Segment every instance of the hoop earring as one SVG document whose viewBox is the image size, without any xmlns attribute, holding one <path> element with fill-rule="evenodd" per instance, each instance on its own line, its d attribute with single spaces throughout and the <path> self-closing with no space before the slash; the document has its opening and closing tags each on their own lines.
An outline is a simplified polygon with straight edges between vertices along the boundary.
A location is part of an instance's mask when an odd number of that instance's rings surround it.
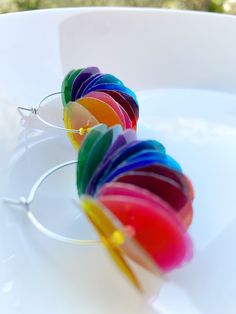
<svg viewBox="0 0 236 314">
<path fill-rule="evenodd" d="M 85 135 L 91 127 L 102 123 L 108 126 L 112 126 L 117 124 L 121 125 L 123 129 L 132 129 L 136 130 L 137 123 L 139 115 L 139 109 L 136 96 L 133 91 L 128 88 L 117 78 L 110 74 L 102 74 L 97 67 L 89 67 L 70 71 L 65 77 L 62 83 L 61 91 L 53 93 L 43 98 L 37 106 L 29 108 L 21 106 L 17 108 L 22 117 L 25 118 L 24 111 L 29 112 L 37 117 L 44 125 L 67 132 L 69 138 L 76 149 L 79 149 L 81 143 Z M 58 108 L 60 106 L 61 112 L 55 122 L 51 121 L 55 118 L 49 115 L 47 110 L 42 110 L 51 105 L 55 101 Z M 61 100 L 55 97 L 60 95 Z"/>
<path fill-rule="evenodd" d="M 21 198 L 17 201 L 5 199 L 8 204 L 24 206 L 28 217 L 35 227 L 49 237 L 63 242 L 75 244 L 95 244 L 94 240 L 78 240 L 59 235 L 44 227 L 35 217 L 30 209 L 31 204 L 41 184 L 52 174 L 61 169 L 73 164 L 77 164 L 77 189 L 81 199 L 81 208 L 98 233 L 100 240 L 105 246 L 116 264 L 136 288 L 143 292 L 143 286 L 140 279 L 131 266 L 133 262 L 156 276 L 180 266 L 192 257 L 192 244 L 187 230 L 192 220 L 192 204 L 194 196 L 192 185 L 183 173 L 181 168 L 175 160 L 166 154 L 164 146 L 159 142 L 152 140 L 136 141 L 135 132 L 130 130 L 131 134 L 126 138 L 127 131 L 123 131 L 120 125 L 109 128 L 103 124 L 91 129 L 83 141 L 78 156 L 78 161 L 70 161 L 52 168 L 38 179 L 32 188 L 27 198 Z M 132 263 L 127 262 L 127 257 Z"/>
</svg>

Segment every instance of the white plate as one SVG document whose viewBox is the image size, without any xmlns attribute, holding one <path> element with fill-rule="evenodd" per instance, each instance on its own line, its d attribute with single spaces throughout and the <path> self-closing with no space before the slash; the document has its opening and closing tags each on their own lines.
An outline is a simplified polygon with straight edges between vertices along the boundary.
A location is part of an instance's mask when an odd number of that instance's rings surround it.
<svg viewBox="0 0 236 314">
<path fill-rule="evenodd" d="M 140 296 L 130 287 L 113 265 L 101 247 L 90 248 L 66 246 L 47 239 L 31 227 L 21 212 L 11 210 L 0 204 L 0 312 L 6 314 L 20 313 L 24 314 L 41 313 L 59 314 L 92 313 L 144 313 L 159 312 L 169 314 L 221 313 L 234 314 L 236 307 L 235 291 L 236 287 L 236 211 L 234 198 L 236 170 L 236 44 L 235 39 L 236 17 L 202 13 L 167 11 L 163 10 L 99 9 L 75 9 L 40 11 L 0 16 L 0 143 L 1 147 L 0 162 L 0 180 L 1 196 L 17 196 L 26 195 L 36 178 L 51 166 L 76 157 L 64 134 L 52 134 L 48 131 L 35 131 L 22 125 L 16 109 L 17 104 L 31 106 L 51 92 L 59 90 L 64 75 L 69 69 L 97 64 L 104 72 L 113 73 L 123 80 L 137 92 L 140 102 L 139 137 L 158 139 L 166 145 L 168 152 L 176 158 L 193 181 L 196 193 L 194 221 L 190 229 L 195 245 L 195 254 L 191 263 L 169 275 L 169 282 L 164 285 L 158 299 L 153 302 L 153 309 L 147 306 Z M 65 184 L 64 180 L 65 196 L 70 195 L 72 183 Z M 53 189 L 52 196 L 57 196 Z"/>
</svg>

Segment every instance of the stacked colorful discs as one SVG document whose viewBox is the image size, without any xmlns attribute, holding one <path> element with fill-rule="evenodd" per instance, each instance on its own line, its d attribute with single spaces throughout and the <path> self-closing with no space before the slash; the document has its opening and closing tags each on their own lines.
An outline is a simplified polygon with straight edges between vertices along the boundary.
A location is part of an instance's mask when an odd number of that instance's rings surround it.
<svg viewBox="0 0 236 314">
<path fill-rule="evenodd" d="M 151 272 L 159 271 L 164 272 L 170 271 L 180 266 L 192 256 L 192 245 L 187 230 L 192 220 L 192 204 L 194 196 L 192 185 L 188 178 L 184 175 L 180 166 L 177 161 L 167 154 L 163 145 L 156 140 L 137 140 L 135 130 L 123 130 L 119 124 L 112 127 L 101 124 L 92 128 L 83 141 L 78 155 L 77 178 L 77 184 L 78 192 L 82 200 L 82 206 L 89 219 L 95 227 L 109 251 L 119 267 L 124 271 L 124 266 L 120 261 L 124 254 Z M 123 245 L 126 240 L 133 241 L 131 245 Z M 108 228 L 108 222 L 114 226 Z M 130 272 L 128 278 L 133 278 Z M 119 252 L 119 246 L 123 247 Z M 125 272 L 127 276 L 127 268 Z"/>
<path fill-rule="evenodd" d="M 69 137 L 75 148 L 78 149 L 86 131 L 90 128 L 100 123 L 104 123 L 108 126 L 112 126 L 117 124 L 121 125 L 122 129 L 136 129 L 137 122 L 139 115 L 139 109 L 136 97 L 133 91 L 124 85 L 122 81 L 110 74 L 104 74 L 96 67 L 89 67 L 70 71 L 63 80 L 61 91 L 62 91 L 62 100 L 64 108 L 64 122 L 66 129 L 73 130 L 79 130 L 79 133 L 68 132 Z"/>
</svg>

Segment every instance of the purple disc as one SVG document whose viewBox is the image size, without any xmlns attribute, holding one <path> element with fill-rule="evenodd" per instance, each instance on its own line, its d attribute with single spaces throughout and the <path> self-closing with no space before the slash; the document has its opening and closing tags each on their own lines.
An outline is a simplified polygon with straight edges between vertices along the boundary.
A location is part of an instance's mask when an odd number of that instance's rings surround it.
<svg viewBox="0 0 236 314">
<path fill-rule="evenodd" d="M 123 134 L 119 135 L 115 142 L 113 144 L 110 148 L 107 153 L 104 157 L 104 160 L 102 164 L 97 168 L 92 177 L 87 188 L 87 193 L 91 195 L 95 192 L 98 180 L 99 180 L 101 176 L 104 172 L 111 159 L 116 153 L 119 150 L 123 147 L 131 142 L 136 141 L 136 133 L 132 130 L 124 130 Z"/>
<path fill-rule="evenodd" d="M 91 76 L 82 84 L 81 85 L 78 91 L 77 90 L 76 99 L 78 99 L 86 95 L 86 91 L 89 87 L 94 85 L 94 84 L 97 80 L 98 79 L 104 74 L 99 73 L 97 74 L 95 74 Z"/>
<path fill-rule="evenodd" d="M 119 176 L 115 180 L 115 182 L 121 182 L 135 185 L 145 189 L 160 197 L 176 210 L 177 212 L 184 208 L 187 203 L 189 203 L 188 197 L 183 192 L 179 185 L 173 180 L 164 176 L 152 173 L 144 172 L 132 171 L 134 172 L 128 172 Z"/>
<path fill-rule="evenodd" d="M 71 100 L 74 101 L 76 100 L 76 96 L 77 92 L 82 84 L 90 77 L 95 74 L 101 73 L 100 72 L 100 70 L 96 67 L 90 67 L 83 69 L 80 73 L 75 79 L 72 86 L 71 95 Z"/>
</svg>

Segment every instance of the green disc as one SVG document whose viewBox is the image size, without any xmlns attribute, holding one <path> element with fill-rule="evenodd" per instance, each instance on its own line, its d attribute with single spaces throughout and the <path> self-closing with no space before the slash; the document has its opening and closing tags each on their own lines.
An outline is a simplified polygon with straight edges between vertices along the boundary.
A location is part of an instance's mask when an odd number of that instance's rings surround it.
<svg viewBox="0 0 236 314">
<path fill-rule="evenodd" d="M 63 81 L 62 84 L 61 90 L 62 94 L 62 98 L 63 106 L 67 106 L 66 105 L 70 100 L 71 102 L 71 90 L 73 83 L 75 79 L 80 73 L 83 69 L 82 67 L 81 69 L 75 70 L 70 71 L 66 76 Z"/>
<path fill-rule="evenodd" d="M 106 132 L 107 128 L 108 127 L 104 124 L 99 124 L 91 129 L 84 139 L 81 145 L 78 155 L 77 175 L 77 188 L 79 196 L 82 192 L 81 188 L 85 165 L 86 163 L 88 154 L 96 142 L 99 137 L 103 135 L 102 134 Z"/>
<path fill-rule="evenodd" d="M 84 165 L 84 171 L 82 179 L 82 183 L 81 190 L 82 194 L 86 194 L 86 189 L 90 180 L 92 177 L 95 171 L 104 157 L 106 153 L 112 144 L 113 143 L 113 139 L 117 137 L 117 133 L 122 131 L 121 125 L 117 125 L 111 128 L 110 128 L 104 133 L 99 137 L 97 139 L 93 146 L 90 150 L 87 155 L 86 163 Z"/>
</svg>

